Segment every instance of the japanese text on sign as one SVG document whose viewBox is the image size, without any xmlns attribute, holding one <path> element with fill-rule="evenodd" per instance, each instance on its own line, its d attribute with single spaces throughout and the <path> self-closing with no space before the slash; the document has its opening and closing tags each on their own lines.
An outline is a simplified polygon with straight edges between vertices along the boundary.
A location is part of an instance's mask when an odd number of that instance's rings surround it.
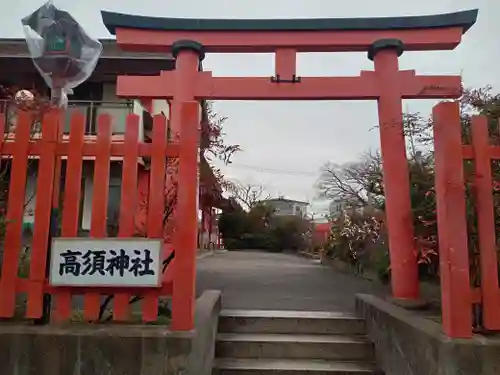
<svg viewBox="0 0 500 375">
<path fill-rule="evenodd" d="M 128 239 L 94 239 L 72 238 L 58 238 L 53 241 L 51 253 L 50 283 L 55 286 L 115 286 L 152 287 L 159 286 L 161 281 L 161 258 L 162 240 L 157 240 L 132 238 Z"/>
</svg>

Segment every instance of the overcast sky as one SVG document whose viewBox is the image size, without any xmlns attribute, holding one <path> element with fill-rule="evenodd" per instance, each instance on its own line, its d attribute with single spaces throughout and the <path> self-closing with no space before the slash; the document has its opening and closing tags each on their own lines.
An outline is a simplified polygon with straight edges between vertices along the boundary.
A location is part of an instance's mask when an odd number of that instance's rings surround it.
<svg viewBox="0 0 500 375">
<path fill-rule="evenodd" d="M 376 102 L 220 102 L 215 104 L 217 112 L 228 117 L 225 127 L 228 143 L 241 145 L 243 152 L 235 156 L 233 165 L 222 169 L 228 177 L 242 182 L 263 185 L 269 193 L 312 202 L 313 211 L 320 212 L 324 205 L 312 201 L 315 194 L 314 187 L 319 167 L 327 161 L 341 163 L 353 160 L 364 151 L 378 148 L 379 142 L 378 132 L 372 129 L 377 121 Z M 476 87 L 491 84 L 500 90 L 500 0 L 316 0 L 184 0 L 180 1 L 134 0 L 57 0 L 56 5 L 70 12 L 93 37 L 110 37 L 102 24 L 99 11 L 103 9 L 125 13 L 170 17 L 236 18 L 370 17 L 435 14 L 475 8 L 480 8 L 478 23 L 466 34 L 460 47 L 454 51 L 442 52 L 417 52 L 405 53 L 400 60 L 401 69 L 416 69 L 419 74 L 463 74 L 466 85 Z M 364 53 L 338 53 L 334 54 L 300 54 L 298 58 L 298 76 L 343 75 L 357 75 L 360 71 L 374 68 Z M 273 55 L 226 55 L 214 54 L 206 57 L 203 70 L 212 70 L 216 76 L 272 76 L 274 71 Z M 23 37 L 20 19 L 41 5 L 44 1 L 32 0 L 16 0 L 15 5 L 0 14 L 0 37 Z M 404 108 L 429 114 L 433 101 L 407 101 Z"/>
</svg>

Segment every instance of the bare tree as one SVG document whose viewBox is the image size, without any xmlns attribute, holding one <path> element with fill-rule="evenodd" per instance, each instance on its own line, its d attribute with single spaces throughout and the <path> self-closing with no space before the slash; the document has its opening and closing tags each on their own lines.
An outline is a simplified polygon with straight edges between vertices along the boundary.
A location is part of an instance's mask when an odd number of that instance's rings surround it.
<svg viewBox="0 0 500 375">
<path fill-rule="evenodd" d="M 245 209 L 249 210 L 254 207 L 257 203 L 263 201 L 268 200 L 272 197 L 264 191 L 265 190 L 263 186 L 251 184 L 244 184 L 236 181 L 232 181 L 227 184 L 226 188 L 230 195 L 240 203 Z"/>
<path fill-rule="evenodd" d="M 225 133 L 223 130 L 223 126 L 227 119 L 227 117 L 219 114 L 213 109 L 213 102 L 207 100 L 204 104 L 205 109 L 204 114 L 207 117 L 202 119 L 201 134 L 200 133 L 201 147 L 204 151 L 205 158 L 210 162 L 214 158 L 219 160 L 226 164 L 231 164 L 231 158 L 235 152 L 241 151 L 240 145 L 228 145 L 225 141 Z"/>
<path fill-rule="evenodd" d="M 320 170 L 320 175 L 316 185 L 320 197 L 329 200 L 337 199 L 342 201 L 349 207 L 381 206 L 384 199 L 383 170 L 381 153 L 377 151 L 362 154 L 358 161 L 347 163 L 341 165 L 329 162 L 322 166 Z M 424 162 L 428 165 L 428 150 L 433 141 L 431 118 L 426 118 L 418 113 L 404 113 L 402 119 L 403 129 L 407 145 L 407 150 L 410 167 L 417 168 Z M 394 126 L 401 126 L 395 122 Z"/>
<path fill-rule="evenodd" d="M 376 198 L 383 195 L 382 170 L 380 153 L 374 153 L 370 152 L 362 155 L 360 161 L 345 164 L 341 165 L 329 162 L 322 166 L 320 170 L 320 175 L 316 185 L 320 197 L 329 200 L 337 199 L 343 201 L 348 207 L 366 207 L 369 203 L 369 197 Z"/>
</svg>

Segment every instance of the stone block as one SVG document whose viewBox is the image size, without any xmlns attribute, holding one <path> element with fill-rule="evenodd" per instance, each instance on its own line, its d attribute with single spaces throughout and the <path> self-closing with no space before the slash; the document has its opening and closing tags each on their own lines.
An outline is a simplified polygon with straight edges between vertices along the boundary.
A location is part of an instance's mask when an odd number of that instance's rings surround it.
<svg viewBox="0 0 500 375">
<path fill-rule="evenodd" d="M 440 324 L 422 316 L 415 311 L 409 311 L 372 295 L 357 295 L 356 308 L 358 315 L 365 319 L 367 331 L 370 339 L 374 342 L 377 364 L 387 375 L 500 375 L 500 336 L 488 337 L 476 335 L 471 339 L 452 339 L 445 336 L 442 332 Z"/>
</svg>

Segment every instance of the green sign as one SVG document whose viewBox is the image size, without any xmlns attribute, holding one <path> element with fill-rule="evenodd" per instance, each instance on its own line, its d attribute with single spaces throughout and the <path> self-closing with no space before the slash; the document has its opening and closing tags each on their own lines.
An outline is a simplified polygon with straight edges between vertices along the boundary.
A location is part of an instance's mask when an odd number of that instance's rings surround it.
<svg viewBox="0 0 500 375">
<path fill-rule="evenodd" d="M 47 45 L 47 51 L 50 52 L 65 52 L 67 47 L 66 40 L 64 37 L 58 36 L 54 36 L 49 38 Z"/>
</svg>

